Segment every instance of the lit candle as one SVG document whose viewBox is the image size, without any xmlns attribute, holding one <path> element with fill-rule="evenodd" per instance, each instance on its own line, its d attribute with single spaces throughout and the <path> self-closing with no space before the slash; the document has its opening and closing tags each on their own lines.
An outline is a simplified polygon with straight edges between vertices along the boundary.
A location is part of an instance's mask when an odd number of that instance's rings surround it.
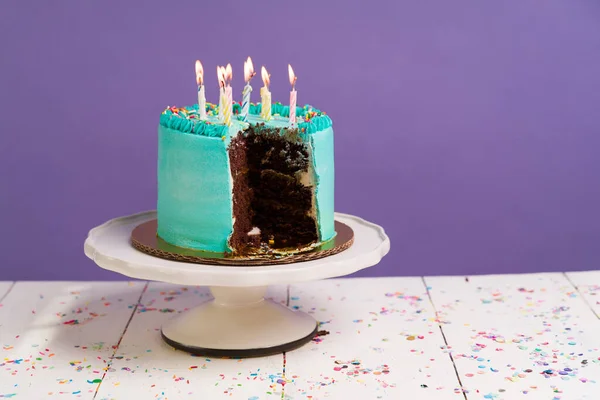
<svg viewBox="0 0 600 400">
<path fill-rule="evenodd" d="M 297 91 L 295 90 L 295 86 L 297 79 L 292 68 L 290 64 L 288 64 L 288 70 L 290 83 L 292 87 L 290 94 L 289 117 L 290 128 L 295 128 L 296 122 L 296 113 L 297 95 Z"/>
<path fill-rule="evenodd" d="M 227 64 L 226 68 L 221 70 L 224 71 L 225 91 L 225 104 L 223 113 L 224 121 L 225 125 L 230 126 L 231 124 L 232 110 L 233 112 L 232 105 L 232 89 L 231 85 L 232 75 L 232 69 L 231 64 Z"/>
<path fill-rule="evenodd" d="M 262 107 L 261 108 L 261 116 L 265 121 L 269 121 L 271 118 L 271 94 L 268 87 L 270 83 L 270 76 L 264 66 L 262 66 L 261 73 L 262 78 L 264 85 L 260 90 Z"/>
<path fill-rule="evenodd" d="M 198 91 L 198 96 L 199 118 L 202 120 L 206 120 L 206 108 L 205 89 L 203 83 L 203 67 L 200 61 L 196 59 L 195 69 L 196 75 L 196 79 Z"/>
<path fill-rule="evenodd" d="M 252 88 L 250 85 L 250 81 L 255 74 L 252 61 L 250 57 L 248 57 L 247 61 L 244 62 L 244 77 L 246 84 L 243 90 L 243 95 L 241 115 L 242 121 L 247 121 L 249 111 L 250 101 L 250 93 L 252 92 Z"/>
<path fill-rule="evenodd" d="M 218 116 L 219 120 L 223 120 L 223 109 L 225 102 L 225 89 L 224 68 L 220 66 L 217 66 L 217 72 L 220 89 L 219 94 L 219 99 Z"/>
</svg>

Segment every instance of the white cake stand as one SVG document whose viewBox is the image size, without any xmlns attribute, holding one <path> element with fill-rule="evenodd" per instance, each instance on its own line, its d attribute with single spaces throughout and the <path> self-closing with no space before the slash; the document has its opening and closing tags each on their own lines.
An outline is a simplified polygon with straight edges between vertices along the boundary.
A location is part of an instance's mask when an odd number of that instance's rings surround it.
<svg viewBox="0 0 600 400">
<path fill-rule="evenodd" d="M 162 338 L 173 347 L 199 355 L 223 357 L 246 357 L 270 355 L 294 349 L 311 340 L 317 332 L 317 321 L 305 313 L 291 310 L 264 297 L 268 284 L 285 284 L 322 279 L 346 275 L 377 264 L 390 250 L 390 241 L 381 227 L 354 216 L 336 213 L 336 219 L 350 226 L 354 231 L 354 244 L 348 249 L 338 254 L 321 259 L 291 264 L 263 266 L 219 266 L 180 262 L 155 257 L 136 250 L 130 243 L 131 232 L 139 224 L 156 218 L 156 211 L 149 211 L 108 221 L 90 231 L 84 245 L 85 254 L 102 268 L 135 278 L 186 285 L 200 285 L 209 286 L 214 298 L 174 318 L 162 326 Z"/>
</svg>

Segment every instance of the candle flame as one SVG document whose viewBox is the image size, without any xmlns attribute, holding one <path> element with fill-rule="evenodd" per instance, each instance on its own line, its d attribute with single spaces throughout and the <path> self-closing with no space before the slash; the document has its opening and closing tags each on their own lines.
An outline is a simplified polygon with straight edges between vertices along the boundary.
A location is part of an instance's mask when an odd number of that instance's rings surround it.
<svg viewBox="0 0 600 400">
<path fill-rule="evenodd" d="M 262 66 L 261 71 L 261 76 L 264 84 L 267 88 L 270 84 L 270 74 L 269 74 L 264 66 Z"/>
<path fill-rule="evenodd" d="M 248 58 L 244 63 L 244 78 L 246 82 L 249 82 L 255 74 L 253 65 L 252 61 L 250 57 L 248 57 Z"/>
<path fill-rule="evenodd" d="M 226 67 L 224 69 L 224 75 L 226 82 L 230 83 L 232 79 L 232 68 L 231 64 L 228 63 Z"/>
<path fill-rule="evenodd" d="M 288 66 L 289 80 L 292 87 L 292 89 L 294 89 L 297 79 L 293 70 L 290 64 L 288 64 Z"/>
<path fill-rule="evenodd" d="M 198 85 L 202 85 L 203 81 L 203 67 L 200 61 L 201 60 L 196 60 L 195 66 L 196 80 Z"/>
<path fill-rule="evenodd" d="M 225 85 L 225 68 L 220 66 L 217 66 L 217 74 L 220 87 L 224 87 Z"/>
</svg>

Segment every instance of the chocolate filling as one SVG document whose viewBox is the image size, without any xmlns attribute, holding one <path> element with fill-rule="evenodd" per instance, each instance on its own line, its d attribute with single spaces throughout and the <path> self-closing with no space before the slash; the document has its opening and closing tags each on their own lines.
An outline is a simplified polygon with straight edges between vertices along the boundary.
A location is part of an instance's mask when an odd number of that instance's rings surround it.
<svg viewBox="0 0 600 400">
<path fill-rule="evenodd" d="M 306 186 L 300 181 L 303 174 L 309 173 L 310 161 L 307 146 L 299 136 L 297 130 L 288 130 L 282 135 L 279 129 L 266 128 L 262 125 L 251 125 L 244 133 L 240 132 L 231 142 L 229 149 L 230 164 L 233 181 L 233 214 L 235 219 L 234 230 L 229 242 L 235 253 L 247 253 L 257 250 L 256 237 L 252 237 L 247 234 L 255 227 L 260 228 L 260 240 L 262 244 L 275 249 L 305 246 L 318 240 L 317 226 L 312 211 L 313 186 Z"/>
</svg>

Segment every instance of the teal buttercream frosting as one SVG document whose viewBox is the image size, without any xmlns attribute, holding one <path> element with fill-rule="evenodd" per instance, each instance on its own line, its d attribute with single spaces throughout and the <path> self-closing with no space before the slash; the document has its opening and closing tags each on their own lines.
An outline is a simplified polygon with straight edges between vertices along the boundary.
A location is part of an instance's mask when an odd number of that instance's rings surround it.
<svg viewBox="0 0 600 400">
<path fill-rule="evenodd" d="M 317 219 L 320 237 L 321 241 L 327 241 L 335 236 L 334 205 L 334 142 L 333 129 L 329 127 L 310 136 L 310 142 L 312 149 L 312 154 L 314 173 L 316 183 L 315 188 Z"/>
<path fill-rule="evenodd" d="M 216 137 L 228 136 L 228 133 L 234 133 L 238 131 L 237 127 L 244 128 L 241 124 L 236 126 L 241 108 L 240 103 L 233 103 L 234 120 L 232 122 L 233 129 L 223 124 L 216 116 L 219 108 L 213 104 L 207 104 L 207 120 L 199 120 L 198 105 L 189 106 L 180 108 L 176 107 L 167 107 L 160 116 L 160 125 L 180 132 L 205 136 Z M 297 127 L 301 134 L 313 134 L 333 126 L 331 118 L 323 112 L 309 105 L 302 107 L 296 107 Z M 261 103 L 249 105 L 249 123 L 264 123 L 269 127 L 289 127 L 289 106 L 278 103 L 272 104 L 271 111 L 273 118 L 269 121 L 262 120 L 259 116 L 262 108 Z"/>
<path fill-rule="evenodd" d="M 218 107 L 213 104 L 207 104 L 207 118 L 204 122 L 199 119 L 198 104 L 181 108 L 169 107 L 161 113 L 158 131 L 158 200 L 157 209 L 158 229 L 157 234 L 166 241 L 180 247 L 217 252 L 231 252 L 228 241 L 233 231 L 234 221 L 232 201 L 232 179 L 228 148 L 231 139 L 239 132 L 245 131 L 249 125 L 265 123 L 266 128 L 289 129 L 289 106 L 278 103 L 271 104 L 272 118 L 265 122 L 260 116 L 261 104 L 250 104 L 247 121 L 243 122 L 239 116 L 242 107 L 236 102 L 233 106 L 233 116 L 231 126 L 224 125 L 218 118 Z M 335 236 L 334 209 L 334 146 L 332 122 L 328 115 L 312 106 L 296 107 L 298 133 L 310 148 L 314 186 L 314 205 L 320 240 L 325 242 Z"/>
<path fill-rule="evenodd" d="M 158 155 L 158 201 L 157 205 L 158 235 L 166 241 L 180 247 L 219 252 L 229 251 L 227 240 L 233 229 L 231 179 L 228 154 L 225 142 L 220 138 L 191 135 L 184 135 L 170 128 L 159 126 L 158 133 L 159 138 Z"/>
</svg>

